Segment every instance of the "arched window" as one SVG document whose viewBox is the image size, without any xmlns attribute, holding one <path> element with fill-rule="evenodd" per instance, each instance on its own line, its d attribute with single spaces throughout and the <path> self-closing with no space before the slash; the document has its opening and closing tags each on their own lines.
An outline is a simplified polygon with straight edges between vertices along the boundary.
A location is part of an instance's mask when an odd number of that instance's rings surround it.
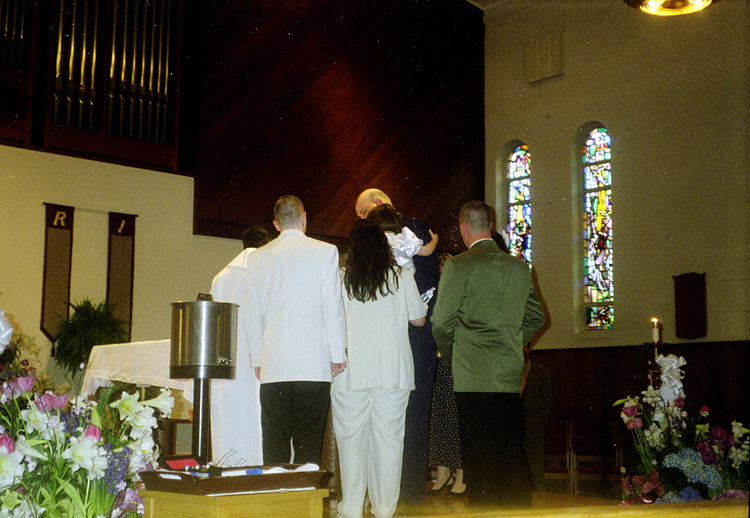
<svg viewBox="0 0 750 518">
<path fill-rule="evenodd" d="M 597 127 L 587 133 L 587 139 L 582 148 L 583 188 L 583 241 L 585 249 L 583 259 L 583 279 L 586 328 L 590 330 L 613 329 L 614 323 L 612 221 L 611 156 L 610 137 L 606 128 Z"/>
<path fill-rule="evenodd" d="M 510 254 L 521 258 L 530 263 L 531 259 L 531 208 L 530 185 L 530 154 L 527 146 L 522 144 L 517 146 L 509 156 L 507 166 L 508 195 L 507 200 L 507 224 L 506 229 L 509 239 Z"/>
</svg>

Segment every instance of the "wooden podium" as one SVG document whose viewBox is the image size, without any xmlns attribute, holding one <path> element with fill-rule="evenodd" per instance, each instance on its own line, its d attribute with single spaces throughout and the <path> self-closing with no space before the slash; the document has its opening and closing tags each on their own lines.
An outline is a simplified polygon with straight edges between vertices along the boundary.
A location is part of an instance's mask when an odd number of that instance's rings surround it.
<svg viewBox="0 0 750 518">
<path fill-rule="evenodd" d="M 250 494 L 206 496 L 144 490 L 138 491 L 144 499 L 145 518 L 323 518 L 323 499 L 328 496 L 328 489 L 299 490 Z"/>
</svg>

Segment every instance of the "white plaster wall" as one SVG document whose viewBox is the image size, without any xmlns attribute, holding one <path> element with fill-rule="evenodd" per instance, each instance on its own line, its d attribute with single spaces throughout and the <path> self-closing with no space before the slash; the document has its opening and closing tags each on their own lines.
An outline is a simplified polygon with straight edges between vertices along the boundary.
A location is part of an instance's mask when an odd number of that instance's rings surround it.
<svg viewBox="0 0 750 518">
<path fill-rule="evenodd" d="M 196 299 L 198 292 L 209 292 L 212 277 L 242 249 L 241 241 L 192 235 L 193 207 L 193 178 L 10 147 L 0 145 L 0 307 L 11 316 L 24 333 L 34 337 L 43 350 L 42 358 L 47 359 L 51 344 L 39 330 L 42 292 L 45 221 L 45 202 L 75 207 L 71 285 L 71 300 L 76 302 L 88 297 L 97 302 L 103 302 L 106 294 L 108 211 L 137 214 L 136 223 L 132 341 L 140 341 L 169 338 L 171 330 L 171 302 Z"/>
<path fill-rule="evenodd" d="M 664 322 L 664 341 L 675 343 L 673 275 L 692 272 L 707 273 L 708 331 L 705 341 L 750 340 L 750 110 L 750 1 L 723 0 L 700 14 L 667 18 L 651 17 L 614 0 L 559 0 L 527 3 L 528 8 L 485 11 L 486 45 L 486 198 L 504 214 L 505 143 L 519 138 L 529 146 L 532 158 L 533 263 L 552 324 L 536 345 L 545 348 L 639 344 L 650 340 L 649 320 L 655 316 Z M 581 329 L 579 268 L 581 224 L 577 161 L 581 150 L 575 139 L 578 128 L 593 120 L 608 127 L 612 140 L 616 331 L 588 332 Z M 524 78 L 524 43 L 553 31 L 562 32 L 563 75 L 528 85 Z"/>
</svg>

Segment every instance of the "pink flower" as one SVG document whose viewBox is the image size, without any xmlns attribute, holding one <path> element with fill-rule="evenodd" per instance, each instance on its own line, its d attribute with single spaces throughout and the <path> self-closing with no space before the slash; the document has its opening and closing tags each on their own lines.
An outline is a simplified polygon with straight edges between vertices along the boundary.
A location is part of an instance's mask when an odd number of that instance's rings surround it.
<svg viewBox="0 0 750 518">
<path fill-rule="evenodd" d="M 7 434 L 0 435 L 0 449 L 6 449 L 6 455 L 9 455 L 13 453 L 15 449 L 15 444 L 12 438 Z"/>
<path fill-rule="evenodd" d="M 22 395 L 31 391 L 33 387 L 35 379 L 33 376 L 25 376 L 23 377 L 19 377 L 12 380 L 3 385 L 2 392 L 5 396 L 11 399 L 15 399 Z"/>
<path fill-rule="evenodd" d="M 685 398 L 682 396 L 680 396 L 674 400 L 674 403 L 675 407 L 679 408 L 683 408 L 685 405 Z"/>
<path fill-rule="evenodd" d="M 9 382 L 9 386 L 14 393 L 19 395 L 27 393 L 31 391 L 33 387 L 35 380 L 34 376 L 24 376 L 13 379 Z"/>
<path fill-rule="evenodd" d="M 709 407 L 705 406 L 703 406 L 700 410 L 700 415 L 703 417 L 708 417 L 710 411 Z"/>
<path fill-rule="evenodd" d="M 54 409 L 61 410 L 65 409 L 67 405 L 70 397 L 66 394 L 61 395 L 52 395 L 52 406 Z"/>
<path fill-rule="evenodd" d="M 638 417 L 637 417 L 632 420 L 626 423 L 626 428 L 631 429 L 642 428 L 643 424 L 642 419 Z"/>
<path fill-rule="evenodd" d="M 61 395 L 57 396 L 49 392 L 44 394 L 34 401 L 37 408 L 40 412 L 48 412 L 53 409 L 58 410 L 63 410 L 67 406 L 68 400 L 68 395 Z"/>
<path fill-rule="evenodd" d="M 629 406 L 624 406 L 622 412 L 628 417 L 633 417 L 637 415 L 638 411 L 639 410 L 637 405 L 631 405 Z"/>
<path fill-rule="evenodd" d="M 101 438 L 101 432 L 98 426 L 91 424 L 86 429 L 84 433 L 85 437 L 93 439 L 98 443 Z"/>
</svg>

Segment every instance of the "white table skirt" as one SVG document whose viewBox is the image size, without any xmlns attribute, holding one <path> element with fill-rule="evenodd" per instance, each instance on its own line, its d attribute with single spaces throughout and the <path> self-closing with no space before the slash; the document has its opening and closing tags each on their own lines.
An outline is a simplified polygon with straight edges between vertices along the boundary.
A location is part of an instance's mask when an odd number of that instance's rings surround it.
<svg viewBox="0 0 750 518">
<path fill-rule="evenodd" d="M 85 371 L 81 392 L 92 394 L 100 387 L 106 385 L 112 381 L 120 381 L 138 385 L 164 387 L 183 391 L 183 396 L 192 404 L 193 394 L 193 381 L 189 379 L 173 379 L 169 378 L 170 356 L 170 339 L 96 346 L 92 348 L 88 364 Z"/>
</svg>

